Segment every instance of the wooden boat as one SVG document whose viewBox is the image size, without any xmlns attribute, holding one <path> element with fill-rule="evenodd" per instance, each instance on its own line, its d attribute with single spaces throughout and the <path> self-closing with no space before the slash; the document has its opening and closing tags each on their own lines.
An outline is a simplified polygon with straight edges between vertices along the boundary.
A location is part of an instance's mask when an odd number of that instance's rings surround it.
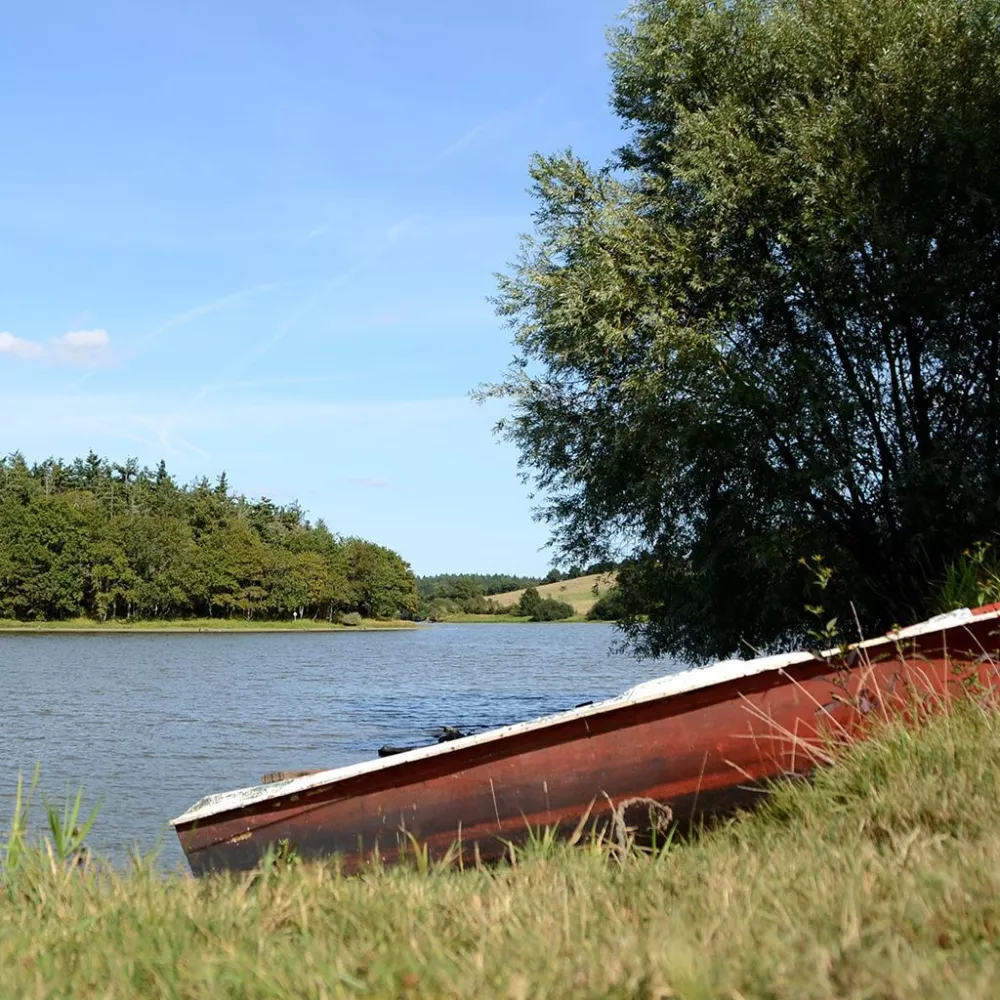
<svg viewBox="0 0 1000 1000">
<path fill-rule="evenodd" d="M 356 871 L 377 856 L 391 864 L 418 843 L 434 858 L 458 852 L 466 861 L 496 859 L 535 830 L 551 826 L 566 835 L 594 824 L 610 834 L 672 818 L 675 823 L 753 802 L 764 782 L 784 773 L 807 772 L 825 760 L 830 740 L 851 737 L 870 720 L 897 712 L 912 714 L 936 709 L 971 682 L 1000 693 L 1000 606 L 955 611 L 841 650 L 791 653 L 745 661 L 730 660 L 645 682 L 617 697 L 554 715 L 337 769 L 297 774 L 271 783 L 208 796 L 172 822 L 194 873 L 255 868 L 266 851 L 286 845 L 304 859 L 339 855 L 346 871 Z"/>
</svg>

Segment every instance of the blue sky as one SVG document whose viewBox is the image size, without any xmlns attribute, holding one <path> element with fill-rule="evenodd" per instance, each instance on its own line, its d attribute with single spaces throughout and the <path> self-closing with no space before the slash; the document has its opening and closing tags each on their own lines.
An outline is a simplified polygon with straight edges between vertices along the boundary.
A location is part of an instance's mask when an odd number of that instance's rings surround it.
<svg viewBox="0 0 1000 1000">
<path fill-rule="evenodd" d="M 162 457 L 180 481 L 225 470 L 235 490 L 301 504 L 336 531 L 366 537 L 397 549 L 419 573 L 462 571 L 541 573 L 550 565 L 546 527 L 533 522 L 527 489 L 517 478 L 515 451 L 490 434 L 499 410 L 470 402 L 468 391 L 500 376 L 511 355 L 510 338 L 486 300 L 530 221 L 527 168 L 531 153 L 573 149 L 602 163 L 622 138 L 610 108 L 605 32 L 622 11 L 622 0 L 514 0 L 501 4 L 466 2 L 172 2 L 123 1 L 8 5 L 0 47 L 0 112 L 6 148 L 0 173 L 0 357 L 4 451 L 20 449 L 30 461 L 96 452 L 153 466 Z"/>
</svg>

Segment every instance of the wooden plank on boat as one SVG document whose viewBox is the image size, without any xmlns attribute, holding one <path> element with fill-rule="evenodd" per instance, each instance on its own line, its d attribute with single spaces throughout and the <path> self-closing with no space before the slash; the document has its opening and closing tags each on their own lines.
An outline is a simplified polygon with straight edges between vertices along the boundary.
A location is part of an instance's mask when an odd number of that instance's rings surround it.
<svg viewBox="0 0 1000 1000">
<path fill-rule="evenodd" d="M 306 770 L 286 770 L 270 772 L 263 775 L 261 779 L 261 784 L 271 784 L 290 779 L 297 778 L 318 773 L 323 769 L 308 769 Z"/>
</svg>

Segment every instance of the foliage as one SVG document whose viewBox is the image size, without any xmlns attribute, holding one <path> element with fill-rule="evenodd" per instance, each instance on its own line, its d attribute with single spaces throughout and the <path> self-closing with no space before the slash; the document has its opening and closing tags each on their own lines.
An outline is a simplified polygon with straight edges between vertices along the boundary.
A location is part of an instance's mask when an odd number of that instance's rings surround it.
<svg viewBox="0 0 1000 1000">
<path fill-rule="evenodd" d="M 513 610 L 516 614 L 527 617 L 532 621 L 553 621 L 566 619 L 574 615 L 574 608 L 568 603 L 551 598 L 542 598 L 536 587 L 527 587 L 516 605 L 513 609 L 503 609 L 507 612 Z"/>
<path fill-rule="evenodd" d="M 439 575 L 416 577 L 416 583 L 421 599 L 427 601 L 439 598 L 462 601 L 482 596 L 490 596 L 538 584 L 540 579 L 532 577 L 525 577 L 507 574 L 437 574 Z"/>
<path fill-rule="evenodd" d="M 320 618 L 329 621 L 341 613 L 353 611 L 374 619 L 414 615 L 419 601 L 411 568 L 393 551 L 360 539 L 336 537 L 321 521 L 311 524 L 296 504 L 284 506 L 231 493 L 224 473 L 213 486 L 205 478 L 186 486 L 177 485 L 162 462 L 157 470 L 141 469 L 133 458 L 115 466 L 93 454 L 68 464 L 51 459 L 32 467 L 17 453 L 0 461 L 0 617 L 28 621 L 57 620 L 87 616 L 104 621 L 122 618 L 163 620 L 191 616 L 261 619 Z"/>
<path fill-rule="evenodd" d="M 23 774 L 18 773 L 14 804 L 0 856 L 0 869 L 6 877 L 17 872 L 29 850 L 27 835 L 31 804 L 40 776 L 40 767 L 36 766 L 32 781 L 26 792 L 24 787 Z"/>
<path fill-rule="evenodd" d="M 508 610 L 489 600 L 490 596 L 537 583 L 537 579 L 501 574 L 440 574 L 435 576 L 418 577 L 416 581 L 420 599 L 419 616 L 432 621 L 442 621 L 455 614 L 505 614 Z"/>
<path fill-rule="evenodd" d="M 539 606 L 529 619 L 533 621 L 555 621 L 564 620 L 571 617 L 575 614 L 575 610 L 570 603 L 553 598 L 543 598 Z"/>
<path fill-rule="evenodd" d="M 43 798 L 48 830 L 33 843 L 29 834 L 31 805 L 40 779 L 40 766 L 36 766 L 32 780 L 26 792 L 22 774 L 18 776 L 13 810 L 0 852 L 0 889 L 5 885 L 9 891 L 15 879 L 40 861 L 50 874 L 62 877 L 78 866 L 88 863 L 89 854 L 84 842 L 100 810 L 99 804 L 94 806 L 84 819 L 81 815 L 83 788 L 79 789 L 75 797 L 66 797 L 61 808 Z"/>
<path fill-rule="evenodd" d="M 43 800 L 50 834 L 47 839 L 47 849 L 55 862 L 62 865 L 74 864 L 86 858 L 87 854 L 85 840 L 97 816 L 100 805 L 95 805 L 85 819 L 81 819 L 81 811 L 83 792 L 82 786 L 73 799 L 67 797 L 61 810 L 48 800 Z"/>
<path fill-rule="evenodd" d="M 614 106 L 628 132 L 627 143 L 606 170 L 595 170 L 570 153 L 536 158 L 531 171 L 537 203 L 536 226 L 511 274 L 501 278 L 497 306 L 513 329 L 517 355 L 505 381 L 482 392 L 511 400 L 512 415 L 500 428 L 517 446 L 563 555 L 581 560 L 627 556 L 618 579 L 639 650 L 698 659 L 803 640 L 809 630 L 807 573 L 794 571 L 799 559 L 820 552 L 837 571 L 825 599 L 847 621 L 851 601 L 865 631 L 921 616 L 928 586 L 962 550 L 994 530 L 1000 491 L 1000 10 L 995 0 L 908 0 L 874 5 L 863 0 L 639 0 L 613 41 Z"/>
<path fill-rule="evenodd" d="M 588 612 L 586 617 L 590 620 L 617 621 L 628 617 L 629 612 L 623 599 L 621 588 L 614 586 L 606 591 L 596 602 Z"/>
<path fill-rule="evenodd" d="M 515 613 L 524 616 L 534 617 L 541 609 L 542 603 L 542 599 L 536 587 L 530 586 L 525 589 L 514 609 Z"/>
<path fill-rule="evenodd" d="M 417 578 L 417 585 L 420 596 L 420 605 L 416 617 L 432 621 L 444 621 L 462 615 L 489 615 L 510 616 L 512 609 L 508 604 L 490 600 L 495 595 L 507 595 L 511 592 L 556 582 L 573 581 L 583 575 L 608 572 L 617 568 L 614 562 L 602 562 L 583 569 L 575 563 L 565 574 L 557 568 L 552 569 L 544 579 L 500 574 L 443 574 Z M 562 617 L 561 608 L 557 617 Z"/>
<path fill-rule="evenodd" d="M 933 610 L 941 613 L 964 607 L 976 607 L 1000 601 L 1000 560 L 994 547 L 987 543 L 979 542 L 964 551 L 948 565 L 944 577 L 935 592 Z"/>
<path fill-rule="evenodd" d="M 44 853 L 27 852 L 14 876 L 0 876 L 11 905 L 0 906 L 0 956 L 4 995 L 211 1000 L 300 996 L 536 998 L 878 997 L 987 998 L 1000 994 L 1000 777 L 1000 723 L 993 712 L 973 709 L 935 720 L 916 732 L 891 727 L 875 740 L 847 748 L 814 782 L 779 785 L 759 812 L 668 843 L 654 853 L 623 852 L 594 836 L 572 849 L 543 830 L 505 865 L 458 870 L 413 851 L 413 866 L 343 878 L 335 864 L 296 863 L 293 851 L 277 849 L 254 876 L 194 878 L 164 874 L 142 858 L 127 872 L 108 871 L 96 863 L 67 875 L 52 870 Z"/>
</svg>

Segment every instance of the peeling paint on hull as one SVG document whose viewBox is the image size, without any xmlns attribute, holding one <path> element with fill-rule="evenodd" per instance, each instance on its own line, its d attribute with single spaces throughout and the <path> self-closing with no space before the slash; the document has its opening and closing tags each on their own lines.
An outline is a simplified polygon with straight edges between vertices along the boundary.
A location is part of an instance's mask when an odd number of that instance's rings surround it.
<svg viewBox="0 0 1000 1000">
<path fill-rule="evenodd" d="M 871 717 L 912 706 L 928 695 L 954 691 L 960 680 L 955 664 L 962 664 L 984 684 L 1000 689 L 1000 679 L 992 661 L 1000 661 L 1000 607 L 959 611 L 852 648 L 846 658 L 833 651 L 727 662 L 641 684 L 617 698 L 541 719 L 378 760 L 205 798 L 173 822 L 193 872 L 254 869 L 265 851 L 286 840 L 303 859 L 340 855 L 346 871 L 354 871 L 369 863 L 376 851 L 385 863 L 394 863 L 414 840 L 439 858 L 457 843 L 465 860 L 501 858 L 509 841 L 523 842 L 531 828 L 556 827 L 567 835 L 582 822 L 608 827 L 616 803 L 638 798 L 664 803 L 678 822 L 754 802 L 761 783 L 782 773 L 812 770 L 825 734 L 857 731 Z"/>
</svg>

